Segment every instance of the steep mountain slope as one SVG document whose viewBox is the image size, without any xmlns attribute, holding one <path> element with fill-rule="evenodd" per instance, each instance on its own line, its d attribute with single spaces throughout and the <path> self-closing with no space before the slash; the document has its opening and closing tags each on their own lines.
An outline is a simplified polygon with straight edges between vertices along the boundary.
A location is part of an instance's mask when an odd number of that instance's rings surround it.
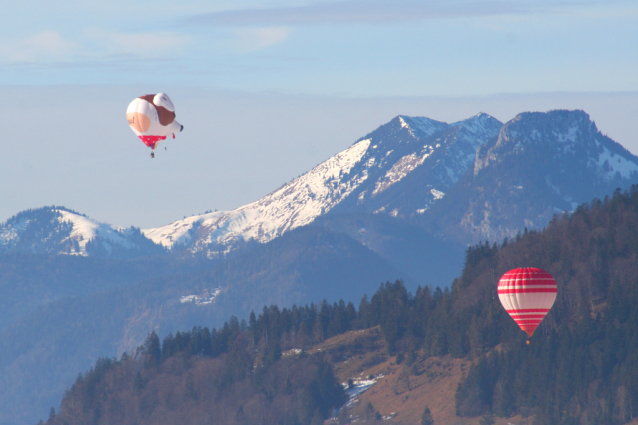
<svg viewBox="0 0 638 425">
<path fill-rule="evenodd" d="M 53 206 L 24 211 L 10 218 L 4 223 L 0 224 L 0 253 L 17 252 L 47 254 L 60 254 L 104 256 L 128 258 L 143 255 L 157 255 L 167 252 L 163 247 L 154 243 L 142 235 L 139 229 L 133 228 L 123 228 L 96 221 L 66 208 Z"/>
<path fill-rule="evenodd" d="M 632 184 L 638 183 L 638 158 L 609 138 L 601 134 L 585 112 L 558 110 L 545 113 L 522 113 L 504 125 L 497 138 L 480 147 L 473 165 L 445 197 L 419 219 L 426 228 L 465 243 L 474 243 L 485 239 L 502 241 L 506 237 L 511 237 L 523 229 L 543 228 L 555 214 L 574 210 L 578 204 L 609 195 L 617 188 L 626 189 Z"/>
<path fill-rule="evenodd" d="M 424 118 L 397 117 L 387 124 L 359 140 L 350 147 L 256 202 L 229 212 L 220 212 L 189 218 L 160 228 L 144 230 L 144 234 L 155 242 L 168 246 L 183 244 L 194 252 L 202 251 L 210 253 L 220 249 L 226 251 L 232 244 L 253 239 L 259 242 L 266 242 L 294 228 L 311 223 L 315 218 L 330 212 L 385 212 L 393 216 L 407 217 L 423 212 L 449 188 L 470 165 L 477 147 L 498 134 L 501 123 L 485 114 L 480 114 L 467 120 L 452 124 L 448 124 Z"/>
<path fill-rule="evenodd" d="M 364 155 L 358 166 L 360 174 L 367 170 L 369 177 L 360 185 L 342 202 L 330 212 L 336 213 L 353 212 L 384 213 L 396 217 L 410 217 L 422 213 L 444 196 L 447 191 L 472 164 L 477 148 L 496 136 L 502 125 L 499 121 L 483 112 L 466 120 L 447 125 L 424 118 L 412 118 L 400 116 L 366 136 L 372 146 Z"/>
<path fill-rule="evenodd" d="M 252 239 L 265 243 L 293 228 L 309 224 L 314 218 L 328 210 L 359 184 L 358 179 L 339 182 L 340 176 L 348 173 L 354 164 L 360 160 L 361 156 L 369 146 L 369 141 L 361 141 L 331 158 L 295 180 L 257 201 L 226 213 L 214 213 L 198 217 L 198 221 L 189 220 L 190 227 L 179 222 L 157 229 L 145 230 L 144 234 L 153 240 L 169 246 L 177 242 L 186 242 L 184 229 L 197 225 L 189 245 L 193 251 L 203 251 L 216 246 L 231 243 L 239 237 L 246 241 Z M 180 230 L 181 237 L 175 234 L 176 229 Z"/>
</svg>

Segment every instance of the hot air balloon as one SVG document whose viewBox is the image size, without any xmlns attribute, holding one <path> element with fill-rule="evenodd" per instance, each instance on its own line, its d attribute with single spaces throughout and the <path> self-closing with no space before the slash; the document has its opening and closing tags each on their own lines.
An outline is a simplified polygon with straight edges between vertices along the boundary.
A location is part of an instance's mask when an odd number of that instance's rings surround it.
<svg viewBox="0 0 638 425">
<path fill-rule="evenodd" d="M 528 345 L 533 334 L 554 303 L 557 295 L 557 288 L 555 280 L 551 274 L 539 268 L 518 268 L 509 271 L 502 276 L 498 284 L 498 295 L 502 305 L 523 331 L 529 335 Z"/>
<path fill-rule="evenodd" d="M 127 119 L 130 126 L 133 131 L 144 143 L 144 144 L 152 149 L 151 158 L 154 158 L 154 151 L 160 141 L 165 140 L 171 133 L 174 139 L 175 134 L 183 130 L 183 126 L 175 120 L 175 107 L 166 93 L 159 93 L 142 96 L 132 101 L 127 108 Z"/>
</svg>

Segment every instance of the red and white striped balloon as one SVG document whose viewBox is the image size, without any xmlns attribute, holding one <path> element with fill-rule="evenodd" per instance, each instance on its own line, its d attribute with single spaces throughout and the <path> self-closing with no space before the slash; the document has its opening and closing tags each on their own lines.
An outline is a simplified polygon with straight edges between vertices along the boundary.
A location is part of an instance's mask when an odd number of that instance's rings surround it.
<svg viewBox="0 0 638 425">
<path fill-rule="evenodd" d="M 538 326 L 554 304 L 557 294 L 557 288 L 555 280 L 551 274 L 541 269 L 535 268 L 518 268 L 509 271 L 502 276 L 498 284 L 498 296 L 504 308 L 522 329 L 531 337 Z"/>
</svg>

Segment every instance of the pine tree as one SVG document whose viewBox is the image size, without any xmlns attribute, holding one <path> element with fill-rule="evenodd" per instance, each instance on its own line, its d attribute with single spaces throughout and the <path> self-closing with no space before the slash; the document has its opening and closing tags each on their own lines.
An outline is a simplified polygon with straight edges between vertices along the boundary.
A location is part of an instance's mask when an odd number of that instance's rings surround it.
<svg viewBox="0 0 638 425">
<path fill-rule="evenodd" d="M 245 422 L 246 420 L 246 416 L 243 409 L 243 406 L 240 406 L 238 409 L 236 414 L 235 417 L 236 422 L 240 423 L 240 424 Z"/>
<path fill-rule="evenodd" d="M 434 421 L 432 417 L 430 409 L 426 406 L 421 419 L 421 425 L 434 425 Z"/>
<path fill-rule="evenodd" d="M 47 424 L 53 424 L 54 421 L 56 416 L 56 411 L 54 407 L 51 407 L 49 414 L 49 417 L 47 421 Z"/>
<path fill-rule="evenodd" d="M 146 356 L 145 363 L 146 367 L 158 367 L 161 356 L 161 350 L 160 341 L 156 333 L 153 331 L 148 334 L 142 349 L 142 354 Z"/>
<path fill-rule="evenodd" d="M 252 333 L 252 339 L 253 345 L 256 345 L 258 341 L 257 331 L 256 326 L 257 328 L 257 320 L 254 311 L 251 311 L 249 318 L 249 326 L 248 330 Z"/>
</svg>

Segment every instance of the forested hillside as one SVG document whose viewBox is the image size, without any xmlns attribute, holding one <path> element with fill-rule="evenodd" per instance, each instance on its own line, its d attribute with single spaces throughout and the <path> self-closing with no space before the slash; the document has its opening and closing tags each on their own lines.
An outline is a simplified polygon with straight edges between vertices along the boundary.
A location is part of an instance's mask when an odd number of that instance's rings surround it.
<svg viewBox="0 0 638 425">
<path fill-rule="evenodd" d="M 303 354 L 325 338 L 345 332 L 380 325 L 389 355 L 396 356 L 395 362 L 407 365 L 406 374 L 421 372 L 409 366 L 429 356 L 449 356 L 469 359 L 474 363 L 458 387 L 455 400 L 459 423 L 474 423 L 480 415 L 484 423 L 492 423 L 492 417 L 522 417 L 523 422 L 542 424 L 625 424 L 638 414 L 638 189 L 635 185 L 629 192 L 580 206 L 572 216 L 555 217 L 545 231 L 527 232 L 501 244 L 483 243 L 467 249 L 464 271 L 449 290 L 421 288 L 411 295 L 400 281 L 383 284 L 371 298 L 364 296 L 358 307 L 343 302 L 280 309 L 273 305 L 241 322 L 236 317 L 219 329 L 198 328 L 166 337 L 162 344 L 154 333 L 136 354 L 116 359 L 102 359 L 68 391 L 57 414 L 52 413 L 48 424 L 162 423 L 180 413 L 192 423 L 203 420 L 221 424 L 248 423 L 319 423 L 345 400 L 330 370 L 330 363 L 348 361 L 367 349 L 363 344 L 355 352 Z M 534 335 L 531 346 L 525 345 L 526 336 L 500 306 L 495 287 L 502 273 L 520 266 L 539 267 L 553 273 L 559 287 L 556 304 Z"/>
<path fill-rule="evenodd" d="M 125 354 L 119 359 L 100 359 L 94 368 L 79 377 L 64 399 L 59 413 L 50 415 L 47 424 L 199 424 L 204 420 L 222 424 L 292 423 L 319 424 L 346 401 L 344 389 L 335 379 L 331 366 L 322 355 L 308 356 L 301 350 L 282 356 L 282 346 L 308 346 L 319 339 L 345 331 L 355 324 L 356 314 L 354 305 L 341 303 L 331 306 L 325 303 L 318 309 L 314 306 L 280 310 L 275 306 L 268 308 L 258 318 L 252 313 L 249 324 L 234 317 L 220 329 L 197 328 L 167 336 L 162 343 L 154 332 L 149 335 L 144 345 L 131 357 Z"/>
<path fill-rule="evenodd" d="M 501 350 L 494 350 L 473 367 L 457 392 L 457 414 L 471 416 L 492 412 L 500 417 L 516 413 L 537 415 L 537 423 L 552 424 L 624 424 L 638 415 L 638 189 L 635 185 L 627 194 L 618 191 L 610 198 L 579 207 L 572 217 L 554 220 L 544 232 L 531 233 L 501 248 L 484 246 L 474 252 L 475 258 L 466 268 L 463 277 L 455 286 L 455 291 L 468 293 L 469 297 L 458 296 L 457 308 L 481 311 L 475 318 L 479 331 L 476 335 L 483 349 L 489 349 L 500 343 Z M 511 334 L 512 320 L 495 327 L 491 311 L 498 308 L 493 277 L 520 264 L 540 267 L 552 272 L 558 284 L 558 299 L 528 348 L 523 344 L 521 335 Z"/>
</svg>

